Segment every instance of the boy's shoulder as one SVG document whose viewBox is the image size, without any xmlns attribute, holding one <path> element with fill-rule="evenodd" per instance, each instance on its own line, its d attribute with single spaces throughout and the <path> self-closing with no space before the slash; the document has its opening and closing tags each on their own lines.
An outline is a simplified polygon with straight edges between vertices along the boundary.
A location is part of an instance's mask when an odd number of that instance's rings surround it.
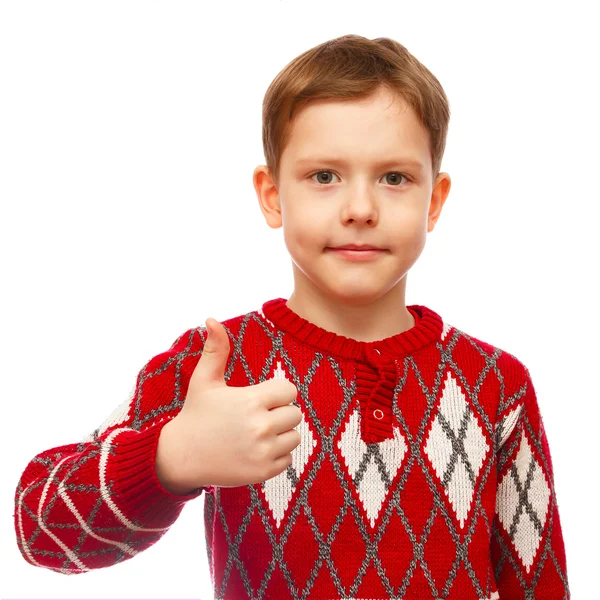
<svg viewBox="0 0 600 600">
<path fill-rule="evenodd" d="M 511 388 L 520 387 L 526 380 L 530 379 L 530 372 L 522 360 L 517 357 L 515 353 L 490 341 L 486 341 L 472 334 L 451 325 L 446 325 L 445 329 L 451 336 L 446 338 L 445 348 L 452 342 L 453 349 L 460 345 L 460 354 L 467 357 L 468 361 L 474 366 L 479 366 L 479 370 L 495 370 Z M 458 353 L 454 351 L 453 355 Z"/>
<path fill-rule="evenodd" d="M 223 320 L 213 319 L 219 322 L 223 327 L 232 341 L 239 340 L 242 333 L 250 336 L 256 331 L 252 330 L 248 331 L 248 324 L 252 321 L 256 322 L 260 321 L 275 329 L 274 325 L 266 319 L 261 308 Z M 172 344 L 170 350 L 180 351 L 187 347 L 190 351 L 195 351 L 206 342 L 208 332 L 205 323 L 194 327 L 192 327 L 179 334 L 175 341 Z"/>
</svg>

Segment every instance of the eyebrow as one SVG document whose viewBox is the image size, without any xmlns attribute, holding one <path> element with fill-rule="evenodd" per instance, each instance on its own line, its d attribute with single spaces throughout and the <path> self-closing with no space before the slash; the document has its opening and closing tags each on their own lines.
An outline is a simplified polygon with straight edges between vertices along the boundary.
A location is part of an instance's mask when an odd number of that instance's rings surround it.
<svg viewBox="0 0 600 600">
<path fill-rule="evenodd" d="M 384 167 L 403 164 L 415 168 L 421 173 L 424 171 L 424 167 L 422 163 L 416 160 L 399 157 L 398 158 L 382 160 L 375 163 L 376 167 Z M 316 163 L 327 164 L 346 167 L 348 163 L 342 159 L 338 159 L 323 157 L 302 157 L 296 161 L 296 164 L 300 166 L 306 164 L 312 164 Z"/>
</svg>

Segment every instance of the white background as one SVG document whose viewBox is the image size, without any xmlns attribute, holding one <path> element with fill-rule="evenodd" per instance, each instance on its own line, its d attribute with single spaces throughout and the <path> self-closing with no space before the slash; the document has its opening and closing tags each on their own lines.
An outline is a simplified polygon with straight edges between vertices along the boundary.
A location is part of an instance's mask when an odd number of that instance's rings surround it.
<svg viewBox="0 0 600 600">
<path fill-rule="evenodd" d="M 598 334 L 598 238 L 599 40 L 593 2 L 538 3 L 350 2 L 265 1 L 216 2 L 6 1 L 0 5 L 0 238 L 2 262 L 1 409 L 0 598 L 212 598 L 202 516 L 204 497 L 187 505 L 173 527 L 153 547 L 117 566 L 71 577 L 28 565 L 18 552 L 13 525 L 14 491 L 28 461 L 44 449 L 81 440 L 127 397 L 140 368 L 187 329 L 201 325 L 209 316 L 221 321 L 257 309 L 268 299 L 289 296 L 293 289 L 291 262 L 281 231 L 266 226 L 252 184 L 252 170 L 264 161 L 261 139 L 261 102 L 271 80 L 293 57 L 326 40 L 349 33 L 396 38 L 437 76 L 449 97 L 452 115 L 442 169 L 452 176 L 452 188 L 438 224 L 407 280 L 407 304 L 427 304 L 453 326 L 516 355 L 532 373 L 551 448 L 572 592 L 575 599 L 599 598 L 598 573 Z"/>
</svg>

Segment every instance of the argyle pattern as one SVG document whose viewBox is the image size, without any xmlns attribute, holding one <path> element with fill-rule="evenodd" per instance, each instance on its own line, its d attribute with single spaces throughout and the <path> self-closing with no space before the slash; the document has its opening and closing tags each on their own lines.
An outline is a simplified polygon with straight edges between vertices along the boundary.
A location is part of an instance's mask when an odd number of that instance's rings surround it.
<svg viewBox="0 0 600 600">
<path fill-rule="evenodd" d="M 64 574 L 84 573 L 129 559 L 158 541 L 175 521 L 186 504 L 204 493 L 205 544 L 216 599 L 458 599 L 463 600 L 570 599 L 566 561 L 549 447 L 530 373 L 514 355 L 472 337 L 443 321 L 427 307 L 413 307 L 421 318 L 417 333 L 426 331 L 422 324 L 440 322 L 433 338 L 417 350 L 393 356 L 368 348 L 364 360 L 353 360 L 340 336 L 331 344 L 314 342 L 323 331 L 278 304 L 284 319 L 266 303 L 262 309 L 223 322 L 232 343 L 225 378 L 229 386 L 251 386 L 271 378 L 286 378 L 296 385 L 303 419 L 297 427 L 302 441 L 292 454 L 292 464 L 281 474 L 258 484 L 228 488 L 206 486 L 186 496 L 171 495 L 158 483 L 153 464 L 161 427 L 179 411 L 207 335 L 203 326 L 182 333 L 168 350 L 150 359 L 142 368 L 128 397 L 96 430 L 79 442 L 47 450 L 31 459 L 16 488 L 14 522 L 19 549 L 28 563 Z M 403 343 L 414 343 L 409 331 L 397 337 Z"/>
</svg>

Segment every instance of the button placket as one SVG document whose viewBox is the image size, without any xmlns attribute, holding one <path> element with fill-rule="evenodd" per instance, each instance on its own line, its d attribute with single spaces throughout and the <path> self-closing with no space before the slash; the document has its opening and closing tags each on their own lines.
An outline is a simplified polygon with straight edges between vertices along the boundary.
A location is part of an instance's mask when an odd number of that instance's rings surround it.
<svg viewBox="0 0 600 600">
<path fill-rule="evenodd" d="M 380 368 L 384 361 L 383 361 L 380 350 L 376 348 L 371 348 L 370 358 L 372 359 L 372 363 L 376 370 L 381 373 Z M 378 420 L 382 420 L 385 415 L 381 409 L 377 408 L 372 411 L 373 417 Z"/>
</svg>

